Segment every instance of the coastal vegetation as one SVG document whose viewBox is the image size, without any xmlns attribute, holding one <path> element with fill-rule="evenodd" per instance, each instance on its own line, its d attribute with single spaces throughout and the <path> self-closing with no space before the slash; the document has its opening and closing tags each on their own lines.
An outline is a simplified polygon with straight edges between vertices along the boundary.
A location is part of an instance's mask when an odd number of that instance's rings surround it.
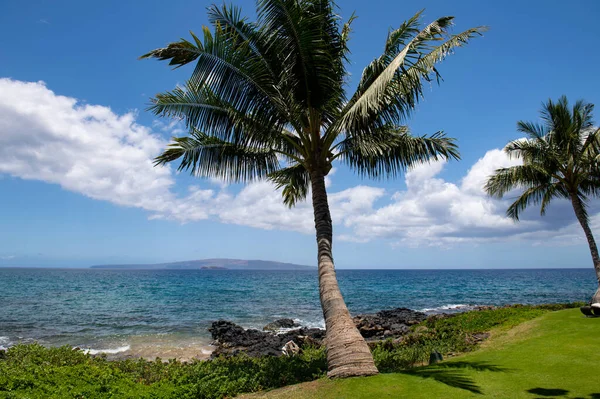
<svg viewBox="0 0 600 399">
<path fill-rule="evenodd" d="M 350 32 L 354 15 L 345 23 L 341 23 L 334 3 L 329 0 L 257 0 L 257 21 L 250 22 L 233 6 L 210 6 L 207 13 L 213 28 L 204 27 L 201 37 L 192 34 L 191 40 L 183 39 L 148 53 L 141 58 L 157 58 L 177 67 L 195 63 L 191 78 L 174 90 L 156 95 L 150 109 L 157 115 L 182 120 L 189 131 L 189 136 L 173 138 L 173 143 L 155 160 L 158 165 L 180 160 L 179 168 L 200 177 L 214 177 L 235 182 L 247 182 L 256 179 L 268 179 L 281 189 L 284 203 L 291 207 L 308 196 L 312 197 L 318 254 L 318 272 L 320 296 L 327 332 L 327 356 L 330 378 L 377 374 L 377 370 L 368 346 L 354 325 L 340 291 L 334 269 L 332 223 L 325 181 L 334 161 L 340 161 L 362 176 L 373 178 L 395 177 L 413 165 L 431 160 L 460 158 L 455 141 L 441 132 L 428 136 L 413 136 L 404 123 L 422 96 L 424 82 L 441 79 L 435 65 L 485 29 L 479 26 L 451 36 L 448 32 L 454 17 L 442 17 L 422 28 L 420 12 L 389 33 L 382 54 L 366 66 L 354 92 L 347 93 Z"/>
<path fill-rule="evenodd" d="M 512 141 L 504 149 L 509 157 L 522 160 L 524 164 L 496 170 L 495 174 L 489 178 L 485 188 L 490 195 L 501 198 L 515 189 L 524 190 L 508 208 L 507 215 L 516 220 L 524 209 L 533 204 L 541 206 L 540 213 L 544 215 L 552 199 L 564 199 L 570 201 L 576 216 L 585 234 L 589 247 L 598 282 L 598 288 L 592 299 L 592 303 L 600 303 L 600 256 L 591 228 L 587 209 L 591 198 L 600 196 L 600 128 L 595 127 L 592 114 L 594 106 L 579 99 L 570 109 L 567 98 L 563 96 L 557 101 L 548 100 L 543 106 L 540 113 L 543 124 L 521 121 L 517 123 L 518 131 L 525 134 L 526 138 Z"/>
<path fill-rule="evenodd" d="M 600 398 L 600 382 L 589 371 L 597 361 L 597 354 L 600 349 L 600 340 L 593 338 L 600 327 L 600 319 L 584 318 L 577 309 L 550 312 L 505 331 L 493 331 L 492 337 L 479 350 L 430 366 L 358 379 L 335 380 L 321 379 L 316 381 L 243 397 L 249 399 L 286 399 L 355 398 L 376 399 L 389 397 L 422 399 L 439 398 L 521 398 L 525 399 L 546 398 L 566 398 L 595 399 Z"/>
<path fill-rule="evenodd" d="M 329 385 L 322 380 L 327 371 L 325 348 L 305 347 L 300 355 L 290 356 L 252 358 L 244 355 L 192 362 L 131 360 L 109 361 L 101 356 L 91 356 L 71 347 L 47 348 L 37 344 L 11 346 L 7 352 L 0 352 L 0 398 L 105 398 L 109 397 L 130 398 L 221 398 L 276 388 L 319 379 L 319 394 L 309 389 L 306 397 L 336 397 L 328 394 L 341 386 L 342 393 L 355 388 L 358 380 L 350 380 L 342 385 Z M 597 325 L 585 324 L 588 319 L 574 318 L 572 310 L 557 312 L 553 311 L 579 306 L 580 304 L 563 305 L 513 306 L 464 313 L 451 317 L 434 317 L 412 327 L 412 332 L 400 342 L 383 341 L 373 346 L 372 350 L 377 367 L 385 374 L 373 380 L 360 379 L 360 384 L 367 384 L 360 390 L 374 397 L 385 391 L 411 389 L 417 381 L 424 383 L 435 392 L 447 392 L 451 397 L 484 389 L 476 387 L 474 380 L 476 373 L 494 370 L 488 363 L 493 361 L 500 369 L 505 348 L 513 337 L 520 338 L 526 329 L 520 327 L 524 323 L 549 314 L 556 314 L 540 328 L 536 327 L 537 344 L 527 350 L 535 352 L 526 368 L 520 368 L 519 380 L 532 384 L 527 378 L 537 372 L 534 362 L 544 355 L 539 347 L 554 348 L 562 353 L 560 358 L 569 374 L 583 372 L 579 368 L 585 368 L 586 357 L 597 353 L 598 345 L 582 339 Z M 432 351 L 437 351 L 445 356 L 474 351 L 470 365 L 462 367 L 465 356 L 430 367 L 419 367 L 427 362 Z M 492 337 L 481 346 L 476 338 L 485 332 Z M 304 393 L 296 390 L 284 397 L 303 397 Z M 550 375 L 563 373 L 558 367 Z M 415 389 L 417 398 L 424 389 Z M 465 375 L 456 375 L 463 370 Z"/>
</svg>

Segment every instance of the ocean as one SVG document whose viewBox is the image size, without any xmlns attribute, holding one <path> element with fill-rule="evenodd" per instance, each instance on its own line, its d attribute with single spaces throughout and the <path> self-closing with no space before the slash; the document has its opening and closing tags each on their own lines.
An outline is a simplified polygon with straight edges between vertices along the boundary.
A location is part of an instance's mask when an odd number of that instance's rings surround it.
<svg viewBox="0 0 600 399">
<path fill-rule="evenodd" d="M 44 269 L 18 268 L 0 268 L 0 348 L 6 348 L 19 342 L 37 342 L 49 346 L 68 345 L 86 350 L 93 354 L 104 353 L 110 358 L 136 357 L 155 358 L 207 358 L 211 352 L 210 335 L 207 329 L 213 320 L 226 319 L 248 328 L 260 328 L 274 319 L 289 317 L 306 326 L 324 327 L 319 301 L 316 271 L 168 270 Z M 430 313 L 463 311 L 474 305 L 530 304 L 587 301 L 596 289 L 595 271 L 589 269 L 453 270 L 338 270 L 338 278 L 343 295 L 352 315 L 399 307 L 405 307 Z"/>
</svg>

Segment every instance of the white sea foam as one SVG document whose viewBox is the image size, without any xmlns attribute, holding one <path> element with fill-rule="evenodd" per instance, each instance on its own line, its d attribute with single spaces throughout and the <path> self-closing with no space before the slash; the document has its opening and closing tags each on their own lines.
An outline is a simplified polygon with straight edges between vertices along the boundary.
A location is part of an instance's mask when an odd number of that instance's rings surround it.
<svg viewBox="0 0 600 399">
<path fill-rule="evenodd" d="M 465 311 L 473 308 L 473 305 L 461 304 L 449 304 L 438 307 L 421 309 L 420 311 L 426 313 L 438 313 L 446 311 L 450 311 L 455 312 Z"/>
<path fill-rule="evenodd" d="M 83 349 L 82 350 L 84 353 L 92 355 L 103 354 L 115 354 L 125 352 L 129 350 L 130 350 L 130 345 L 127 345 L 112 349 L 95 349 L 91 348 Z"/>
<path fill-rule="evenodd" d="M 323 319 L 308 321 L 296 318 L 295 317 L 294 321 L 302 326 L 310 328 L 314 328 L 325 329 L 325 323 Z"/>
<path fill-rule="evenodd" d="M 312 328 L 325 329 L 325 323 L 323 319 L 308 321 L 303 319 L 293 318 L 294 322 L 299 325 L 297 327 L 285 328 L 279 328 L 272 331 L 276 334 L 281 334 L 285 333 L 302 328 Z M 265 323 L 254 323 L 247 327 L 241 326 L 246 330 L 251 329 L 262 330 Z M 277 315 L 273 315 L 273 320 L 284 318 L 283 316 Z"/>
<path fill-rule="evenodd" d="M 11 342 L 10 341 L 9 337 L 4 336 L 0 336 L 0 350 L 7 350 Z"/>
</svg>

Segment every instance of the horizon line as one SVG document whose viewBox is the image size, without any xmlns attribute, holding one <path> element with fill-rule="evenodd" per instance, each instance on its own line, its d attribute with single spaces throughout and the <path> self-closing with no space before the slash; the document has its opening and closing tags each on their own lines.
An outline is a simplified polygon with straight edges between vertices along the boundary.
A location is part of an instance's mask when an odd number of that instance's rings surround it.
<svg viewBox="0 0 600 399">
<path fill-rule="evenodd" d="M 218 272 L 223 271 L 288 271 L 301 272 L 303 271 L 312 272 L 312 270 L 300 269 L 230 269 L 226 268 L 220 269 L 200 269 L 202 268 L 190 269 L 164 268 L 163 269 L 143 268 L 114 268 L 106 267 L 100 268 L 89 266 L 6 266 L 0 265 L 0 269 L 60 269 L 83 270 L 110 270 L 133 271 L 214 271 Z M 578 266 L 576 267 L 524 267 L 520 268 L 516 267 L 500 268 L 491 267 L 489 268 L 476 267 L 472 268 L 416 268 L 376 268 L 360 267 L 356 268 L 348 267 L 336 267 L 337 270 L 383 271 L 395 270 L 416 271 L 422 270 L 435 271 L 482 270 L 550 270 L 595 269 L 591 266 L 585 267 Z M 305 266 L 308 267 L 318 269 L 317 266 Z"/>
</svg>

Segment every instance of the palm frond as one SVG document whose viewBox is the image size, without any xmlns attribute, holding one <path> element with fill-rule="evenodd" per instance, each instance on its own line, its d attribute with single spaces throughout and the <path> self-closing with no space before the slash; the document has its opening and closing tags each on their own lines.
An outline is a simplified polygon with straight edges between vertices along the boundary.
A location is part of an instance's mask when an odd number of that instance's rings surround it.
<svg viewBox="0 0 600 399">
<path fill-rule="evenodd" d="M 600 128 L 591 128 L 584 132 L 585 139 L 581 148 L 581 156 L 586 157 L 591 159 L 600 154 Z"/>
<path fill-rule="evenodd" d="M 170 44 L 165 48 L 155 50 L 143 56 L 143 58 L 153 57 L 162 60 L 170 59 L 172 64 L 182 65 L 195 61 L 196 65 L 187 85 L 198 90 L 208 87 L 217 97 L 244 112 L 255 112 L 259 109 L 264 109 L 262 114 L 268 117 L 262 123 L 268 124 L 282 118 L 282 106 L 280 96 L 276 89 L 273 78 L 265 67 L 262 59 L 254 52 L 253 48 L 248 42 L 241 39 L 235 30 L 226 29 L 217 24 L 213 34 L 208 28 L 203 27 L 203 40 L 192 34 L 195 43 L 184 40 Z"/>
<path fill-rule="evenodd" d="M 346 50 L 339 25 L 339 19 L 334 12 L 332 2 L 325 0 L 308 0 L 300 2 L 295 0 L 258 0 L 258 20 L 265 31 L 269 33 L 269 47 L 280 53 L 280 61 L 282 65 L 281 84 L 280 91 L 292 93 L 294 102 L 303 106 L 320 110 L 333 101 L 338 102 L 343 93 L 342 86 L 345 73 L 342 59 Z"/>
<path fill-rule="evenodd" d="M 261 107 L 249 113 L 239 109 L 234 105 L 225 101 L 206 86 L 199 89 L 186 83 L 184 87 L 178 87 L 171 91 L 159 94 L 153 99 L 153 105 L 148 109 L 159 116 L 175 118 L 185 121 L 188 128 L 206 132 L 212 136 L 246 146 L 251 145 L 274 146 L 281 141 L 281 133 L 283 129 L 283 124 L 272 120 L 270 124 L 265 124 L 264 120 L 269 120 L 274 111 L 269 114 L 269 107 Z"/>
<path fill-rule="evenodd" d="M 510 159 L 522 159 L 524 163 L 528 164 L 530 163 L 545 164 L 547 170 L 552 169 L 552 173 L 556 173 L 559 168 L 559 155 L 554 150 L 549 143 L 542 139 L 519 139 L 511 142 L 505 146 L 504 151 Z"/>
<path fill-rule="evenodd" d="M 250 49 L 254 54 L 263 64 L 267 69 L 273 78 L 277 80 L 278 65 L 275 58 L 271 57 L 266 46 L 266 35 L 258 29 L 256 23 L 248 23 L 246 18 L 241 16 L 241 9 L 235 6 L 223 4 L 220 8 L 214 4 L 208 8 L 208 16 L 209 20 L 213 26 L 220 26 L 223 30 L 228 31 L 227 37 L 243 42 L 248 43 Z"/>
<path fill-rule="evenodd" d="M 174 42 L 167 45 L 167 47 L 155 49 L 139 57 L 139 59 L 156 58 L 161 61 L 170 60 L 169 65 L 173 65 L 177 68 L 194 61 L 201 55 L 204 49 L 202 42 L 193 32 L 189 32 L 193 39 L 194 43 L 182 38 L 178 42 Z"/>
<path fill-rule="evenodd" d="M 283 188 L 282 195 L 284 204 L 291 208 L 301 201 L 305 200 L 309 189 L 310 179 L 309 174 L 304 165 L 296 163 L 288 167 L 276 171 L 268 175 L 268 179 L 275 184 L 277 189 Z"/>
<path fill-rule="evenodd" d="M 524 133 L 531 139 L 540 140 L 544 140 L 544 139 L 550 131 L 549 131 L 547 126 L 541 124 L 525 121 L 517 121 L 517 131 Z"/>
<path fill-rule="evenodd" d="M 506 212 L 506 215 L 516 221 L 518 221 L 521 212 L 528 206 L 533 204 L 537 204 L 543 201 L 546 194 L 548 194 L 547 186 L 543 185 L 541 186 L 531 187 L 525 190 L 508 208 Z"/>
<path fill-rule="evenodd" d="M 203 177 L 214 177 L 233 182 L 245 182 L 266 177 L 280 168 L 276 152 L 269 148 L 242 146 L 210 136 L 197 130 L 191 130 L 190 136 L 173 138 L 173 141 L 162 154 L 155 158 L 155 165 L 165 164 L 182 158 L 178 170 L 189 170 L 193 175 Z"/>
<path fill-rule="evenodd" d="M 519 165 L 506 168 L 497 169 L 493 175 L 489 178 L 483 189 L 491 196 L 501 198 L 508 192 L 514 189 L 530 189 L 535 187 L 551 185 L 552 181 L 552 176 L 543 169 L 534 164 L 528 164 L 524 165 Z"/>
<path fill-rule="evenodd" d="M 349 61 L 347 57 L 349 51 L 348 44 L 352 30 L 351 26 L 354 21 L 357 17 L 354 12 L 343 26 L 341 32 L 341 43 L 343 50 L 344 61 Z"/>
<path fill-rule="evenodd" d="M 389 126 L 371 135 L 350 136 L 338 144 L 339 152 L 335 157 L 346 163 L 360 175 L 372 178 L 394 177 L 419 163 L 434 161 L 441 159 L 461 159 L 454 139 L 446 137 L 442 131 L 429 136 L 416 137 L 411 135 L 406 127 L 393 128 Z"/>
<path fill-rule="evenodd" d="M 542 200 L 541 199 L 540 215 L 543 216 L 545 215 L 548 206 L 554 198 L 561 198 L 566 199 L 570 198 L 569 194 L 566 190 L 564 185 L 560 182 L 554 182 L 554 183 L 546 186 L 545 189 Z"/>
<path fill-rule="evenodd" d="M 471 38 L 481 35 L 486 28 L 482 27 L 473 28 L 451 37 L 443 43 L 435 46 L 429 46 L 431 42 L 436 43 L 443 37 L 444 29 L 451 21 L 450 16 L 438 20 L 420 33 L 389 61 L 390 55 L 386 52 L 367 67 L 364 72 L 356 92 L 341 112 L 338 123 L 330 128 L 327 134 L 329 142 L 333 142 L 336 136 L 344 131 L 369 134 L 373 129 L 377 129 L 386 124 L 401 125 L 423 95 L 423 81 L 431 81 L 431 73 L 439 80 L 440 76 L 435 66 L 456 48 L 465 45 Z M 408 33 L 413 33 L 418 23 L 418 14 L 407 22 L 400 31 L 391 33 L 390 37 L 396 36 L 394 43 L 389 39 L 385 50 L 393 49 L 407 37 Z M 434 30 L 431 26 L 438 26 Z M 410 55 L 414 59 L 407 59 Z"/>
<path fill-rule="evenodd" d="M 374 76 L 368 80 L 368 84 L 359 87 L 360 91 L 350 100 L 347 110 L 342 113 L 342 118 L 351 119 L 367 115 L 378 110 L 382 101 L 382 96 L 404 62 L 407 56 L 417 42 L 433 38 L 434 36 L 442 33 L 447 20 L 448 19 L 444 18 L 433 22 L 421 31 L 401 50 Z"/>
</svg>

